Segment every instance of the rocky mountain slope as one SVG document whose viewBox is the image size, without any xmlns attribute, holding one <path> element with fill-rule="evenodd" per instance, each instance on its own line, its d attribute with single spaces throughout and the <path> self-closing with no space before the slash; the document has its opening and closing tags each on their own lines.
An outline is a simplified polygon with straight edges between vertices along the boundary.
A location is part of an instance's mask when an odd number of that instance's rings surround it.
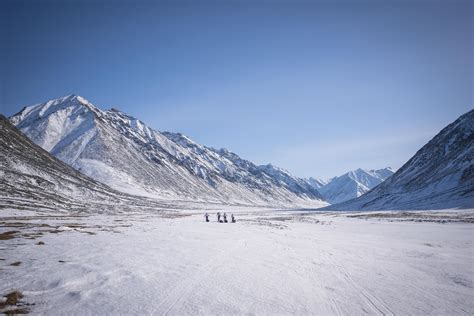
<svg viewBox="0 0 474 316">
<path fill-rule="evenodd" d="M 384 181 L 393 174 L 392 168 L 387 168 L 376 170 L 364 170 L 360 168 L 356 170 L 348 172 L 340 176 L 332 178 L 326 183 L 322 185 L 318 188 L 324 199 L 332 204 L 346 201 L 360 196 Z"/>
<path fill-rule="evenodd" d="M 93 210 L 97 213 L 106 212 L 111 210 L 115 212 L 120 211 L 155 209 L 160 206 L 157 202 L 145 198 L 132 196 L 117 191 L 82 174 L 73 168 L 62 162 L 32 142 L 8 121 L 4 116 L 0 115 L 0 208 L 8 208 L 36 210 L 56 210 L 79 211 Z"/>
<path fill-rule="evenodd" d="M 394 210 L 417 209 L 474 208 L 474 110 L 471 110 L 446 127 L 424 146 L 392 176 L 384 182 L 367 193 L 358 198 L 340 204 L 332 205 L 327 209 L 342 210 L 373 210 L 390 209 Z"/>
<path fill-rule="evenodd" d="M 90 177 L 120 191 L 162 199 L 249 205 L 282 206 L 308 205 L 315 206 L 325 205 L 318 191 L 304 180 L 291 176 L 288 172 L 271 166 L 258 166 L 224 149 L 217 150 L 200 145 L 180 133 L 159 132 L 148 127 L 143 122 L 115 109 L 102 111 L 80 96 L 72 95 L 25 108 L 11 118 L 11 122 L 15 125 L 34 142 L 61 160 Z"/>
</svg>

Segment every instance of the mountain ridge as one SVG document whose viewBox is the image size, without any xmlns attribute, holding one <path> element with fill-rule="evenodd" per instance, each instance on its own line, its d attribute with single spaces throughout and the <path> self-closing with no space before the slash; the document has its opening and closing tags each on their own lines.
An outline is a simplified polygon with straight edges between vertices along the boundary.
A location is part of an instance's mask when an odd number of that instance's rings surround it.
<svg viewBox="0 0 474 316">
<path fill-rule="evenodd" d="M 260 167 L 224 149 L 217 150 L 198 144 L 183 134 L 168 132 L 159 132 L 149 127 L 141 121 L 115 108 L 105 111 L 101 110 L 85 99 L 75 94 L 27 107 L 12 117 L 10 121 L 36 143 L 49 151 L 55 156 L 89 176 L 116 189 L 146 196 L 168 199 L 198 200 L 202 201 L 256 205 L 288 206 L 314 204 L 325 205 L 319 192 L 307 184 L 304 179 L 296 178 L 279 169 L 275 169 Z"/>
<path fill-rule="evenodd" d="M 149 199 L 133 196 L 113 189 L 82 174 L 78 171 L 53 156 L 47 151 L 35 144 L 18 130 L 7 118 L 0 114 L 0 208 L 9 208 L 33 210 L 77 211 L 86 212 L 94 211 L 96 213 L 108 212 L 133 211 L 162 208 L 160 204 Z"/>
<path fill-rule="evenodd" d="M 384 181 L 394 173 L 390 167 L 376 170 L 365 170 L 360 168 L 348 172 L 340 176 L 334 177 L 325 182 L 316 182 L 315 185 L 319 185 L 318 189 L 324 199 L 332 204 L 336 203 L 340 203 L 360 196 L 367 192 Z"/>
</svg>

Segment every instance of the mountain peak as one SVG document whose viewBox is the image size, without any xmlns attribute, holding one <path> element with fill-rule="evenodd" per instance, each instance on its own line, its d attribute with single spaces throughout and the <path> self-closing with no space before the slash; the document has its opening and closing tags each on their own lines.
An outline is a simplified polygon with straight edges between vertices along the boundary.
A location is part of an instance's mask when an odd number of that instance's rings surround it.
<svg viewBox="0 0 474 316">
<path fill-rule="evenodd" d="M 389 171 L 394 172 L 392 167 L 388 166 L 390 167 L 380 168 L 382 169 L 375 169 L 369 171 L 373 172 L 384 171 Z"/>
<path fill-rule="evenodd" d="M 322 185 L 311 180 L 312 185 L 316 187 L 327 201 L 331 203 L 339 203 L 359 196 L 363 194 L 376 186 L 392 175 L 394 172 L 387 168 L 378 170 L 370 170 L 370 171 L 360 168 L 350 171 L 340 176 L 331 179 L 326 184 Z"/>
<path fill-rule="evenodd" d="M 55 99 L 50 100 L 47 102 L 45 103 L 49 103 L 49 102 L 57 104 L 66 103 L 80 103 L 84 105 L 91 105 L 93 106 L 88 100 L 81 96 L 76 94 L 71 94 L 66 96 Z"/>
<path fill-rule="evenodd" d="M 49 151 L 53 149 L 64 138 L 73 139 L 78 135 L 70 133 L 74 130 L 78 131 L 82 134 L 92 129 L 94 125 L 94 117 L 101 116 L 103 112 L 87 100 L 79 95 L 73 94 L 72 94 L 27 107 L 10 118 L 11 123 L 20 129 L 39 125 L 44 126 L 42 130 L 31 135 L 30 138 L 37 144 Z"/>
<path fill-rule="evenodd" d="M 308 183 L 312 186 L 318 190 L 319 189 L 324 186 L 329 182 L 322 179 L 311 177 L 308 179 Z"/>
</svg>

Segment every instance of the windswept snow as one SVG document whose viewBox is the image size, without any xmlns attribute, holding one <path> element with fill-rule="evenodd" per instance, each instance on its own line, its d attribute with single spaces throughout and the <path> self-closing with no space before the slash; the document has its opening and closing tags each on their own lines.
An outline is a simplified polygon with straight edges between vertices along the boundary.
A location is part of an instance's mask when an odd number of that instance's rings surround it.
<svg viewBox="0 0 474 316">
<path fill-rule="evenodd" d="M 13 230 L 12 239 L 0 240 L 0 295 L 17 289 L 24 294 L 23 306 L 35 314 L 161 314 L 176 315 L 245 314 L 317 314 L 321 315 L 362 314 L 414 314 L 473 315 L 474 307 L 472 213 L 449 212 L 443 215 L 425 213 L 421 216 L 407 214 L 375 217 L 352 218 L 340 213 L 305 213 L 236 209 L 228 208 L 228 213 L 235 212 L 238 222 L 234 224 L 218 224 L 211 213 L 211 223 L 204 223 L 203 213 L 181 212 L 141 213 L 122 215 L 97 215 L 87 216 L 47 214 L 36 216 L 16 211 L 0 211 L 0 234 Z M 443 221 L 421 221 L 441 217 Z M 411 216 L 415 216 L 415 221 L 407 221 Z"/>
</svg>

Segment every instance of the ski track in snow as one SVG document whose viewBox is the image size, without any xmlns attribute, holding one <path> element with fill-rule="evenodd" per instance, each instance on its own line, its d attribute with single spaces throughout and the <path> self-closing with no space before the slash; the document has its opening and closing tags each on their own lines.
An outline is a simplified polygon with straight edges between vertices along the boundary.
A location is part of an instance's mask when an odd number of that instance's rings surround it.
<svg viewBox="0 0 474 316">
<path fill-rule="evenodd" d="M 370 293 L 368 290 L 353 280 L 352 278 L 343 265 L 339 265 L 338 263 L 331 259 L 333 267 L 335 267 L 337 272 L 335 274 L 339 279 L 343 281 L 347 284 L 349 288 L 353 288 L 356 292 L 360 293 L 360 297 L 373 312 L 385 315 L 392 315 L 394 314 L 390 308 L 378 298 Z M 333 256 L 328 256 L 329 259 Z"/>
<path fill-rule="evenodd" d="M 243 245 L 245 240 L 240 240 L 237 245 L 231 248 L 223 250 L 209 259 L 206 265 L 198 269 L 192 275 L 185 278 L 181 277 L 181 279 L 178 283 L 161 302 L 157 308 L 153 313 L 154 314 L 168 315 L 176 305 L 177 303 L 185 301 L 188 296 L 203 282 L 211 280 L 213 271 L 223 266 L 229 258 L 229 255 Z"/>
<path fill-rule="evenodd" d="M 285 211 L 257 211 L 243 208 L 235 212 L 238 223 L 219 224 L 211 214 L 211 223 L 204 223 L 202 213 L 147 213 L 130 215 L 52 216 L 36 216 L 31 212 L 15 211 L 0 211 L 0 234 L 6 231 L 19 231 L 12 240 L 0 240 L 0 295 L 19 289 L 26 295 L 24 301 L 34 314 L 128 314 L 183 315 L 238 314 L 313 314 L 336 315 L 359 314 L 388 315 L 413 314 L 443 314 L 470 315 L 474 313 L 472 223 L 396 222 L 377 219 L 350 218 L 334 213 L 300 213 Z M 44 232 L 33 239 L 26 239 L 39 231 Z M 18 266 L 10 266 L 17 261 L 23 262 Z M 45 241 L 44 245 L 38 246 L 37 241 Z"/>
</svg>

